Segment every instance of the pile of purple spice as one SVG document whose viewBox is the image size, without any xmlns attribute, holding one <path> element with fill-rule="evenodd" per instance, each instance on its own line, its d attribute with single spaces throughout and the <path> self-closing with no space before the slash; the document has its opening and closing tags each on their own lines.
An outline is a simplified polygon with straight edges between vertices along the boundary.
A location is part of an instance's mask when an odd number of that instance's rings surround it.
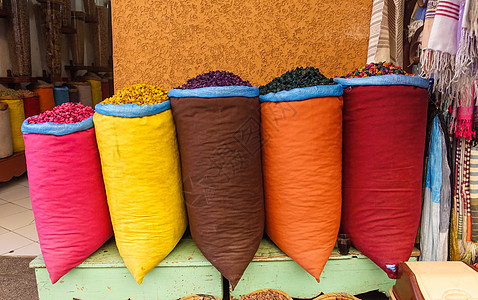
<svg viewBox="0 0 478 300">
<path fill-rule="evenodd" d="M 177 89 L 193 89 L 206 87 L 229 86 L 247 86 L 251 87 L 250 82 L 242 80 L 239 76 L 231 72 L 223 71 L 209 71 L 211 72 L 204 73 L 197 76 L 186 81 L 186 83 L 181 86 L 177 87 Z"/>
</svg>

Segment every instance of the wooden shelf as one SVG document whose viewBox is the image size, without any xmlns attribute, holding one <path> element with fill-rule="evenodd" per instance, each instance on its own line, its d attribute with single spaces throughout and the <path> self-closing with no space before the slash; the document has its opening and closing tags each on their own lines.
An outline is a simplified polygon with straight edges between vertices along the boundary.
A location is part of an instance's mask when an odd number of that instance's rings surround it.
<svg viewBox="0 0 478 300">
<path fill-rule="evenodd" d="M 68 78 L 66 77 L 37 77 L 38 80 L 40 80 L 51 83 L 56 82 L 67 82 L 68 80 Z"/>
<path fill-rule="evenodd" d="M 68 65 L 64 68 L 68 71 L 79 71 L 84 70 L 92 72 L 113 72 L 113 71 L 111 67 L 106 67 L 88 66 L 74 66 Z"/>
<path fill-rule="evenodd" d="M 0 18 L 5 18 L 9 17 L 9 12 L 8 14 L 7 10 L 3 9 L 0 8 Z"/>
<path fill-rule="evenodd" d="M 17 177 L 21 175 L 26 172 L 26 163 L 24 150 L 19 152 L 16 152 L 12 155 L 8 157 L 0 159 L 0 182 L 5 182 L 11 180 L 15 176 Z"/>
<path fill-rule="evenodd" d="M 0 83 L 3 84 L 9 84 L 24 83 L 35 82 L 38 80 L 34 77 L 22 76 L 10 76 L 6 77 L 0 77 Z"/>
</svg>

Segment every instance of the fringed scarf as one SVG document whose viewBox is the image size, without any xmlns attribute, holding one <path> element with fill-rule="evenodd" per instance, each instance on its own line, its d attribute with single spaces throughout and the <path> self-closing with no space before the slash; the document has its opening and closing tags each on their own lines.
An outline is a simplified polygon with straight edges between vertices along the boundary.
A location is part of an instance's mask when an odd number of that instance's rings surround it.
<svg viewBox="0 0 478 300">
<path fill-rule="evenodd" d="M 422 35 L 422 49 L 426 50 L 427 48 L 428 50 L 428 43 L 430 36 L 431 30 L 434 22 L 436 9 L 438 4 L 438 0 L 429 0 L 427 4 L 427 8 L 426 12 L 425 17 L 424 27 Z"/>
<path fill-rule="evenodd" d="M 474 95 L 474 86 L 470 86 L 472 87 L 459 95 L 460 102 L 457 111 L 457 119 L 455 136 L 458 138 L 464 138 L 468 140 L 472 140 L 476 135 L 473 127 L 474 111 L 475 106 Z"/>
<path fill-rule="evenodd" d="M 474 79 L 471 81 L 476 81 L 478 74 L 477 70 L 478 54 L 477 44 L 478 24 L 478 2 L 475 0 L 466 0 L 463 11 L 463 15 L 461 25 L 461 32 L 460 41 L 457 54 L 456 63 L 456 72 L 455 81 L 459 82 L 461 77 L 468 76 Z"/>
<path fill-rule="evenodd" d="M 460 0 L 439 0 L 435 13 L 435 18 L 431 29 L 430 36 L 427 46 L 423 53 L 421 61 L 424 75 L 434 74 L 435 82 L 434 88 L 441 92 L 451 93 L 450 84 L 454 77 L 455 61 L 457 50 L 457 32 L 459 24 L 460 4 Z"/>
</svg>

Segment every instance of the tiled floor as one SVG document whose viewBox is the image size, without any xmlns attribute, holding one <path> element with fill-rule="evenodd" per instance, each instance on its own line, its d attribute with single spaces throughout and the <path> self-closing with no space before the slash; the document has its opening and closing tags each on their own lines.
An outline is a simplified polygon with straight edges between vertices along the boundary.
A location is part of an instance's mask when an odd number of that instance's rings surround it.
<svg viewBox="0 0 478 300">
<path fill-rule="evenodd" d="M 0 255 L 5 256 L 35 256 L 40 254 L 40 249 L 35 224 L 29 193 L 27 176 L 25 175 L 15 178 L 8 182 L 0 183 Z"/>
</svg>

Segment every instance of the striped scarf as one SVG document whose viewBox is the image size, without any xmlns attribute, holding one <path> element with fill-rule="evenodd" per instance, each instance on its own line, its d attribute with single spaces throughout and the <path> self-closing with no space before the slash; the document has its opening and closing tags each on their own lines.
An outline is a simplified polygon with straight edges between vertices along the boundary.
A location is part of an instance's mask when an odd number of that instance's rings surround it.
<svg viewBox="0 0 478 300">
<path fill-rule="evenodd" d="M 452 224 L 452 239 L 454 239 L 451 244 L 451 259 L 455 258 L 458 250 L 460 259 L 466 262 L 471 263 L 477 258 L 478 244 L 473 242 L 473 238 L 474 234 L 473 230 L 472 207 L 476 202 L 474 197 L 478 196 L 478 181 L 474 179 L 478 179 L 478 149 L 476 148 L 472 150 L 471 142 L 464 139 L 459 139 L 457 143 L 456 162 L 456 176 L 454 204 L 454 214 L 452 221 L 457 223 Z M 471 167 L 474 170 L 476 167 L 477 171 L 471 171 Z M 471 162 L 472 156 L 474 160 Z"/>
<path fill-rule="evenodd" d="M 403 30 L 404 0 L 374 0 L 373 3 L 372 14 L 370 24 L 370 34 L 367 58 L 367 63 L 385 61 L 390 61 L 399 65 L 403 65 Z"/>
<path fill-rule="evenodd" d="M 470 168 L 470 195 L 471 197 L 469 205 L 468 214 L 470 218 L 469 227 L 469 233 L 467 239 L 469 241 L 478 242 L 478 147 L 471 147 Z"/>
<path fill-rule="evenodd" d="M 455 59 L 457 51 L 457 33 L 459 24 L 460 6 L 460 0 L 440 0 L 436 8 L 435 15 L 428 42 L 421 58 L 422 67 L 425 75 L 433 74 L 435 81 L 434 88 L 441 92 L 452 93 L 450 86 L 451 81 L 454 77 Z"/>
</svg>

